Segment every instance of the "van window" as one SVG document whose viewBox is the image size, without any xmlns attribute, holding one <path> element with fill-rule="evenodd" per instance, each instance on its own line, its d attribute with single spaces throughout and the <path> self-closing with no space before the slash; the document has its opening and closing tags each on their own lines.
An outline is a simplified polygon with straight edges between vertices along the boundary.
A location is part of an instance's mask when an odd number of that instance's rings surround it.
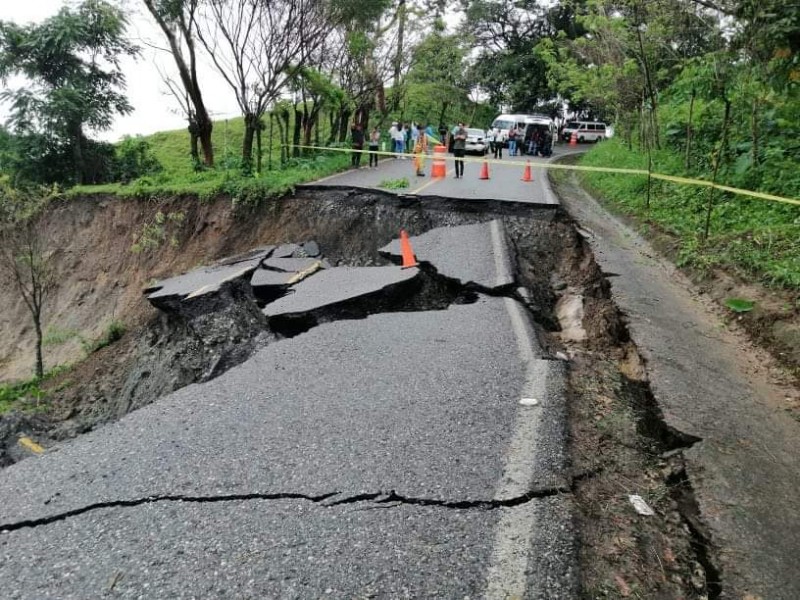
<svg viewBox="0 0 800 600">
<path fill-rule="evenodd" d="M 568 122 L 565 128 L 572 129 L 578 129 L 579 127 L 579 123 L 577 122 Z"/>
<path fill-rule="evenodd" d="M 590 131 L 595 131 L 596 129 L 596 125 L 592 123 L 587 125 L 587 129 Z"/>
<path fill-rule="evenodd" d="M 604 124 L 598 124 L 597 127 L 597 129 L 601 131 L 605 131 L 606 127 L 606 125 Z"/>
<path fill-rule="evenodd" d="M 513 121 L 501 120 L 496 120 L 492 125 L 493 128 L 504 129 L 510 129 L 513 124 Z"/>
</svg>

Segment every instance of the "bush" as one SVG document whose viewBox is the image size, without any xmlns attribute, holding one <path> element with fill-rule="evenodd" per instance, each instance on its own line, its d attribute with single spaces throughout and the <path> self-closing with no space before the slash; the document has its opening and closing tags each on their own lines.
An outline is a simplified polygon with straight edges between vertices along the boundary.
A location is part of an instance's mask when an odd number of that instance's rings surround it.
<svg viewBox="0 0 800 600">
<path fill-rule="evenodd" d="M 157 174 L 162 171 L 162 166 L 153 154 L 149 142 L 140 137 L 126 137 L 116 148 L 116 158 L 114 180 L 126 184 L 141 177 Z"/>
</svg>

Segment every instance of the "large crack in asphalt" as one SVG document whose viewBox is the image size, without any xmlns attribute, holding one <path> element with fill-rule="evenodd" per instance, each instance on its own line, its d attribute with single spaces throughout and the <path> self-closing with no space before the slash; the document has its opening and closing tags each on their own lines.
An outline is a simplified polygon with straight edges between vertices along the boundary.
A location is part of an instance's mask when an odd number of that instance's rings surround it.
<svg viewBox="0 0 800 600">
<path fill-rule="evenodd" d="M 67 511 L 40 518 L 24 520 L 0 525 L 0 534 L 7 533 L 26 528 L 35 528 L 45 526 L 96 511 L 109 508 L 129 508 L 160 503 L 187 503 L 204 504 L 261 500 L 298 500 L 307 501 L 325 508 L 331 508 L 345 505 L 366 504 L 374 508 L 391 508 L 399 506 L 414 506 L 435 507 L 454 510 L 492 510 L 516 507 L 535 500 L 573 492 L 576 483 L 587 476 L 583 474 L 573 478 L 569 485 L 534 488 L 519 496 L 501 500 L 450 500 L 409 496 L 400 494 L 393 490 L 358 494 L 347 496 L 331 502 L 327 501 L 342 495 L 342 492 L 329 492 L 317 495 L 287 492 L 260 492 L 222 495 L 155 495 L 125 500 L 114 500 L 94 503 Z"/>
</svg>

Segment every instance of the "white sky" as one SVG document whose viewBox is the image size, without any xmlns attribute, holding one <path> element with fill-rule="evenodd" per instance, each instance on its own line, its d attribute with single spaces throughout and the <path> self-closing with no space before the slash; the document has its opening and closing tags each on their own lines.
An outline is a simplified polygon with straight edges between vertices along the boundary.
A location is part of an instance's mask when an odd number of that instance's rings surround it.
<svg viewBox="0 0 800 600">
<path fill-rule="evenodd" d="M 129 115 L 117 118 L 111 130 L 97 134 L 100 139 L 115 141 L 125 135 L 147 134 L 162 130 L 185 128 L 185 122 L 173 97 L 167 92 L 155 64 L 159 65 L 163 71 L 174 73 L 170 55 L 146 46 L 146 42 L 164 47 L 163 37 L 140 0 L 126 0 L 121 3 L 129 13 L 128 35 L 134 43 L 141 47 L 141 57 L 137 60 L 126 58 L 123 62 L 123 69 L 127 79 L 127 96 L 135 111 Z M 225 81 L 206 63 L 200 70 L 200 79 L 205 100 L 213 119 L 217 120 L 240 115 L 233 93 Z M 0 20 L 12 21 L 20 23 L 38 22 L 56 13 L 64 3 L 64 0 L 0 0 Z M 0 122 L 5 122 L 8 116 L 7 106 L 0 105 Z M 24 81 L 16 79 L 8 82 L 10 88 L 19 87 Z"/>
</svg>

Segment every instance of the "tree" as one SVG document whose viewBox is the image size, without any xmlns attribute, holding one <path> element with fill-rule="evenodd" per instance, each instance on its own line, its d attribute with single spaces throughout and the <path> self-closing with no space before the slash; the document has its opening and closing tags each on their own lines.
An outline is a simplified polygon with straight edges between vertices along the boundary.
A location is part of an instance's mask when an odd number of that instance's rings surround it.
<svg viewBox="0 0 800 600">
<path fill-rule="evenodd" d="M 13 190 L 4 184 L 0 189 L 0 275 L 17 289 L 29 311 L 33 322 L 36 338 L 35 377 L 42 378 L 44 374 L 44 366 L 42 350 L 43 331 L 42 322 L 45 301 L 55 286 L 56 280 L 52 262 L 53 254 L 48 247 L 48 237 L 42 227 L 42 223 L 39 217 L 47 201 L 45 195 L 26 193 Z"/>
<path fill-rule="evenodd" d="M 232 89 L 244 117 L 245 131 L 242 150 L 243 167 L 249 171 L 252 167 L 253 142 L 263 126 L 262 118 L 269 106 L 277 100 L 289 81 L 323 41 L 328 31 L 328 2 L 324 0 L 272 0 L 265 2 L 250 0 L 217 0 L 201 5 L 203 19 L 199 21 L 198 36 L 218 71 Z"/>
<path fill-rule="evenodd" d="M 468 102 L 469 87 L 465 77 L 463 64 L 466 56 L 466 50 L 459 35 L 445 35 L 439 31 L 435 31 L 424 40 L 416 49 L 414 55 L 414 63 L 409 73 L 408 79 L 409 87 L 416 86 L 423 96 L 428 99 L 432 110 L 424 110 L 429 119 L 434 110 L 437 115 L 436 123 L 445 123 L 448 109 L 454 105 Z"/>
<path fill-rule="evenodd" d="M 148 10 L 166 37 L 178 74 L 183 92 L 168 76 L 164 78 L 171 92 L 175 96 L 188 120 L 188 128 L 190 135 L 190 149 L 192 157 L 196 164 L 200 162 L 198 144 L 202 147 L 203 163 L 208 167 L 214 167 L 214 153 L 211 139 L 213 124 L 203 98 L 197 71 L 198 60 L 195 42 L 196 34 L 196 19 L 199 0 L 143 0 Z"/>
<path fill-rule="evenodd" d="M 461 28 L 462 34 L 467 36 L 478 51 L 469 76 L 488 94 L 491 104 L 505 105 L 516 111 L 526 111 L 551 95 L 547 80 L 546 65 L 534 51 L 536 44 L 542 39 L 554 33 L 548 19 L 546 6 L 535 0 L 461 0 L 466 15 Z"/>
<path fill-rule="evenodd" d="M 110 128 L 115 114 L 126 114 L 133 111 L 124 94 L 125 78 L 120 67 L 120 56 L 137 54 L 137 49 L 125 39 L 126 19 L 122 11 L 104 0 L 84 0 L 76 9 L 65 8 L 40 24 L 19 25 L 9 22 L 0 22 L 0 77 L 5 81 L 10 75 L 21 74 L 30 82 L 27 86 L 14 90 L 5 90 L 0 97 L 11 103 L 11 123 L 18 134 L 39 134 L 38 138 L 50 152 L 66 147 L 70 154 L 74 182 L 81 183 L 87 180 L 88 158 L 85 153 L 89 144 L 85 132 L 87 128 L 100 131 Z"/>
</svg>

